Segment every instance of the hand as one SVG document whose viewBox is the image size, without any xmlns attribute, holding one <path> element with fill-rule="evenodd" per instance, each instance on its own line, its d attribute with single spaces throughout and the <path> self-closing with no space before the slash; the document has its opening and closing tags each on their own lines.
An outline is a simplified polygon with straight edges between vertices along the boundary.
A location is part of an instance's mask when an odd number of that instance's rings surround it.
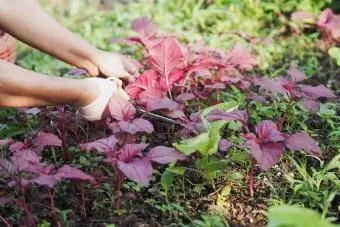
<svg viewBox="0 0 340 227">
<path fill-rule="evenodd" d="M 98 53 L 94 56 L 93 57 L 93 62 L 97 67 L 97 74 L 99 73 L 101 75 L 108 77 L 115 77 L 123 80 L 128 83 L 134 81 L 135 78 L 130 74 L 132 74 L 136 73 L 138 69 L 137 68 L 131 61 L 129 61 L 128 57 L 121 55 L 102 51 L 98 51 Z M 96 76 L 98 75 L 93 75 L 90 70 L 87 71 L 91 74 L 90 75 Z"/>
</svg>

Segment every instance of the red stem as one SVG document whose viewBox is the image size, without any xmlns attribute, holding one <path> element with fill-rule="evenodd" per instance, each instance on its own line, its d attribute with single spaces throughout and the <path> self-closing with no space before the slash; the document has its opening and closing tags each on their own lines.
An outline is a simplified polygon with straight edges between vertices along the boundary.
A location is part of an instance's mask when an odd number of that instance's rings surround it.
<svg viewBox="0 0 340 227">
<path fill-rule="evenodd" d="M 291 108 L 293 105 L 292 106 L 293 102 L 293 101 L 294 100 L 290 99 L 288 105 L 288 106 L 285 111 L 279 122 L 279 123 L 278 127 L 279 131 L 282 131 L 283 127 L 283 125 Z"/>
<path fill-rule="evenodd" d="M 12 225 L 8 222 L 0 215 L 0 219 L 7 227 L 11 227 Z"/>
<path fill-rule="evenodd" d="M 60 225 L 60 223 L 58 221 L 57 212 L 56 214 L 54 199 L 54 190 L 49 188 L 48 187 L 48 191 L 50 199 L 50 204 L 51 206 L 53 219 L 56 221 L 56 225 L 59 227 Z"/>
<path fill-rule="evenodd" d="M 81 184 L 81 188 L 82 204 L 82 215 L 85 220 L 87 217 L 86 209 L 85 196 L 85 192 L 83 184 Z"/>
<path fill-rule="evenodd" d="M 252 157 L 251 170 L 250 168 L 249 178 L 249 182 L 248 184 L 250 197 L 253 197 L 254 193 L 254 170 L 256 162 L 257 161 L 253 158 Z"/>
<path fill-rule="evenodd" d="M 23 207 L 26 214 L 32 226 L 37 226 L 35 222 L 32 214 L 27 205 L 25 201 L 25 200 L 24 196 L 23 198 L 21 198 L 22 207 Z"/>
</svg>

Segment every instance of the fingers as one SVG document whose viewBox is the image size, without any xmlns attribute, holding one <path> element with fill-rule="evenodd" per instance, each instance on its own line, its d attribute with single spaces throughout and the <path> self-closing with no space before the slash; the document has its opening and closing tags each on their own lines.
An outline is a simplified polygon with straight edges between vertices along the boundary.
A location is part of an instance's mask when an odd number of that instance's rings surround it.
<svg viewBox="0 0 340 227">
<path fill-rule="evenodd" d="M 132 74 L 136 74 L 137 73 L 139 69 L 138 68 L 129 57 L 122 55 L 121 56 L 122 63 L 123 65 L 125 70 Z"/>
<path fill-rule="evenodd" d="M 126 71 L 123 75 L 117 76 L 119 78 L 123 80 L 125 84 L 126 83 L 128 84 L 135 81 L 135 77 L 129 73 L 127 72 Z"/>
</svg>

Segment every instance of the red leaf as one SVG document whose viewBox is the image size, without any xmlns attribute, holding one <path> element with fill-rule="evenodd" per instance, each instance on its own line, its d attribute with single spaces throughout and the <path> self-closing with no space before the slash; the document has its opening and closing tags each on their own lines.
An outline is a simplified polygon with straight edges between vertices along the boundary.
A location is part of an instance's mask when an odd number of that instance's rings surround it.
<svg viewBox="0 0 340 227">
<path fill-rule="evenodd" d="M 305 85 L 301 87 L 301 90 L 304 96 L 308 99 L 315 100 L 321 97 L 330 98 L 336 98 L 336 97 L 332 91 L 323 85 L 313 86 Z"/>
<path fill-rule="evenodd" d="M 159 87 L 158 80 L 158 76 L 156 71 L 151 69 L 146 71 L 141 75 L 139 76 L 135 82 L 129 84 L 125 89 L 125 90 L 129 95 L 132 99 L 136 99 L 143 90 L 146 90 L 150 88 L 157 88 Z"/>
<path fill-rule="evenodd" d="M 128 162 L 135 158 L 137 155 L 140 156 L 141 156 L 141 151 L 142 151 L 149 145 L 147 144 L 126 144 L 119 152 L 119 154 L 118 159 L 125 162 Z"/>
<path fill-rule="evenodd" d="M 256 142 L 256 139 L 251 139 L 251 138 L 246 141 L 244 145 L 249 148 L 251 149 L 252 156 L 253 156 L 262 169 L 267 170 L 278 162 L 283 152 L 283 148 L 281 144 L 279 143 L 272 142 L 266 143 L 264 143 L 261 145 Z"/>
<path fill-rule="evenodd" d="M 178 67 L 183 60 L 183 54 L 181 50 L 179 45 L 177 43 L 174 38 L 169 37 L 166 37 L 159 39 L 159 41 L 153 46 L 147 51 L 149 51 L 149 55 L 148 60 L 150 65 L 166 78 L 167 82 L 167 85 L 170 85 L 169 76 L 172 71 L 177 67 Z"/>
<path fill-rule="evenodd" d="M 307 79 L 306 75 L 301 71 L 294 66 L 292 64 L 288 70 L 287 70 L 288 72 L 291 76 L 294 82 L 300 82 L 306 79 Z"/>
<path fill-rule="evenodd" d="M 30 149 L 26 150 L 21 150 L 16 152 L 11 156 L 11 160 L 14 166 L 20 171 L 24 170 L 31 166 L 32 165 L 40 165 L 40 163 L 41 157 L 39 156 L 34 152 Z"/>
<path fill-rule="evenodd" d="M 175 100 L 179 102 L 189 101 L 190 100 L 195 99 L 195 95 L 192 93 L 182 93 L 176 97 Z"/>
<path fill-rule="evenodd" d="M 153 171 L 151 163 L 149 159 L 145 158 L 144 159 L 140 159 L 127 163 L 120 161 L 117 162 L 117 165 L 120 171 L 121 171 L 130 179 L 136 182 L 141 186 L 148 186 L 152 176 L 152 171 Z"/>
<path fill-rule="evenodd" d="M 267 77 L 263 77 L 259 79 L 258 85 L 260 85 L 260 88 L 267 91 L 282 94 L 286 94 L 287 92 L 287 90 L 283 87 L 281 82 L 280 82 L 278 78 L 272 79 Z"/>
<path fill-rule="evenodd" d="M 298 102 L 300 103 L 300 104 L 308 110 L 312 112 L 313 113 L 317 113 L 320 109 L 320 103 L 312 100 L 303 100 Z"/>
<path fill-rule="evenodd" d="M 149 152 L 147 156 L 151 161 L 161 164 L 167 164 L 173 161 L 178 160 L 185 160 L 188 158 L 182 153 L 181 153 L 174 148 L 167 147 L 163 146 L 159 146 L 152 148 Z"/>
<path fill-rule="evenodd" d="M 298 133 L 294 133 L 294 134 L 289 136 L 289 138 L 285 141 L 285 145 L 288 149 L 296 151 L 297 150 L 304 150 L 309 153 L 319 156 L 321 156 L 322 153 L 320 147 L 317 145 L 315 140 L 304 132 L 299 132 Z"/>
<path fill-rule="evenodd" d="M 46 146 L 62 146 L 62 141 L 55 135 L 51 133 L 49 133 L 39 132 L 37 136 L 33 142 L 34 146 L 34 150 L 37 152 L 41 152 L 44 148 Z"/>
<path fill-rule="evenodd" d="M 110 137 L 105 138 L 91 142 L 83 144 L 79 144 L 80 149 L 89 152 L 93 150 L 94 150 L 100 153 L 106 153 L 110 151 L 113 151 L 118 141 L 115 136 L 111 135 Z"/>
<path fill-rule="evenodd" d="M 115 95 L 115 96 L 111 98 L 109 104 L 109 108 L 112 118 L 113 118 L 117 120 L 130 120 L 134 118 L 136 111 L 136 110 L 132 104 L 132 103 L 127 100 L 119 95 Z"/>
<path fill-rule="evenodd" d="M 131 26 L 132 30 L 141 35 L 145 37 L 148 37 L 153 36 L 156 34 L 157 30 L 156 26 L 153 23 L 153 22 L 146 17 L 145 16 L 143 17 L 137 18 L 132 21 L 132 25 Z"/>
<path fill-rule="evenodd" d="M 283 147 L 280 143 L 276 143 L 273 142 L 269 143 L 268 143 L 261 145 L 261 152 L 260 156 L 254 157 L 258 162 L 259 163 L 261 168 L 265 170 L 266 170 L 274 165 L 279 161 L 281 156 L 283 152 Z"/>
<path fill-rule="evenodd" d="M 166 111 L 165 110 L 164 115 L 170 118 L 177 119 L 177 118 L 186 119 L 186 116 L 183 110 L 179 109 L 171 111 Z"/>
<path fill-rule="evenodd" d="M 10 145 L 9 149 L 11 153 L 12 151 L 12 153 L 22 149 L 25 147 L 25 144 L 21 142 L 14 142 Z"/>
<path fill-rule="evenodd" d="M 169 75 L 168 78 L 169 84 L 168 84 L 171 89 L 173 87 L 171 86 L 175 83 L 177 83 L 183 80 L 185 77 L 184 73 L 182 69 L 177 69 L 173 70 Z M 162 81 L 162 84 L 166 85 L 166 81 L 165 79 L 163 83 Z M 164 79 L 163 77 L 162 79 Z"/>
<path fill-rule="evenodd" d="M 167 98 L 162 98 L 164 99 L 149 102 L 147 106 L 148 111 L 152 111 L 162 109 L 175 110 L 179 108 L 179 104 L 173 101 L 166 97 Z"/>
<path fill-rule="evenodd" d="M 122 121 L 119 122 L 119 125 L 122 130 L 131 134 L 135 134 L 139 132 L 145 132 L 149 134 L 153 132 L 154 129 L 152 124 L 148 121 L 144 119 L 140 118 L 138 119 L 134 119 L 132 122 Z"/>
<path fill-rule="evenodd" d="M 207 120 L 209 121 L 213 121 L 222 120 L 231 121 L 235 120 L 240 122 L 245 125 L 248 120 L 248 117 L 246 112 L 245 111 L 235 110 L 230 112 L 226 112 L 219 110 L 212 110 L 207 116 Z"/>
<path fill-rule="evenodd" d="M 41 175 L 39 176 L 33 180 L 36 184 L 43 185 L 44 185 L 50 188 L 54 188 L 54 187 L 58 182 L 58 181 L 55 177 L 54 175 Z"/>
<path fill-rule="evenodd" d="M 58 181 L 64 178 L 64 179 L 79 180 L 84 181 L 88 180 L 93 182 L 94 180 L 94 178 L 93 177 L 86 174 L 82 171 L 76 168 L 72 167 L 68 165 L 63 165 L 62 167 L 58 169 L 57 173 L 54 175 L 55 177 Z"/>
<path fill-rule="evenodd" d="M 216 84 L 205 85 L 204 88 L 207 89 L 225 89 L 226 87 L 226 85 L 221 83 L 214 83 Z"/>
<path fill-rule="evenodd" d="M 232 145 L 232 143 L 226 139 L 221 139 L 219 142 L 219 150 L 224 152 L 228 150 Z"/>
<path fill-rule="evenodd" d="M 267 120 L 263 120 L 257 124 L 255 128 L 256 132 L 257 135 L 261 142 L 273 142 L 284 141 L 285 139 L 285 138 L 278 130 L 277 126 L 273 121 Z"/>
<path fill-rule="evenodd" d="M 242 70 L 249 70 L 253 69 L 257 62 L 256 58 L 247 50 L 242 46 L 243 45 L 239 43 L 235 45 L 235 47 L 229 50 L 226 57 L 227 59 L 227 63 Z"/>
<path fill-rule="evenodd" d="M 156 102 L 164 98 L 166 93 L 166 92 L 163 91 L 159 89 L 151 88 L 149 88 L 141 93 L 140 93 L 139 97 L 141 104 L 146 105 L 151 102 Z"/>
</svg>

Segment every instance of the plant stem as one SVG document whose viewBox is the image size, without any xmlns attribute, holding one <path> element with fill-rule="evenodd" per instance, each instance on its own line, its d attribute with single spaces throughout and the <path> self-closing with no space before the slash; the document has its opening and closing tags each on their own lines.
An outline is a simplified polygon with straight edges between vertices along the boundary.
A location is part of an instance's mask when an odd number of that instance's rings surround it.
<svg viewBox="0 0 340 227">
<path fill-rule="evenodd" d="M 82 182 L 81 184 L 81 188 L 82 204 L 82 215 L 84 219 L 87 218 L 86 208 L 85 197 L 85 192 L 84 187 Z"/>
<path fill-rule="evenodd" d="M 115 185 L 115 208 L 117 211 L 120 207 L 121 203 L 121 198 L 120 200 L 121 195 L 121 191 L 122 177 L 121 173 L 116 167 L 115 170 L 115 177 L 114 181 Z"/>
<path fill-rule="evenodd" d="M 11 224 L 8 222 L 0 215 L 0 219 L 7 227 L 11 227 Z"/>
<path fill-rule="evenodd" d="M 289 112 L 293 105 L 293 101 L 290 97 L 289 101 L 288 106 L 285 111 L 279 122 L 278 129 L 280 131 L 282 131 L 283 125 L 286 119 Z"/>
<path fill-rule="evenodd" d="M 37 226 L 34 219 L 32 214 L 27 205 L 25 201 L 25 199 L 23 196 L 21 199 L 21 203 L 24 210 L 28 218 L 28 219 L 32 226 Z"/>
<path fill-rule="evenodd" d="M 252 160 L 249 176 L 249 181 L 248 185 L 249 189 L 249 193 L 250 197 L 253 197 L 254 193 L 254 170 L 256 162 L 256 161 L 253 157 Z"/>
</svg>

